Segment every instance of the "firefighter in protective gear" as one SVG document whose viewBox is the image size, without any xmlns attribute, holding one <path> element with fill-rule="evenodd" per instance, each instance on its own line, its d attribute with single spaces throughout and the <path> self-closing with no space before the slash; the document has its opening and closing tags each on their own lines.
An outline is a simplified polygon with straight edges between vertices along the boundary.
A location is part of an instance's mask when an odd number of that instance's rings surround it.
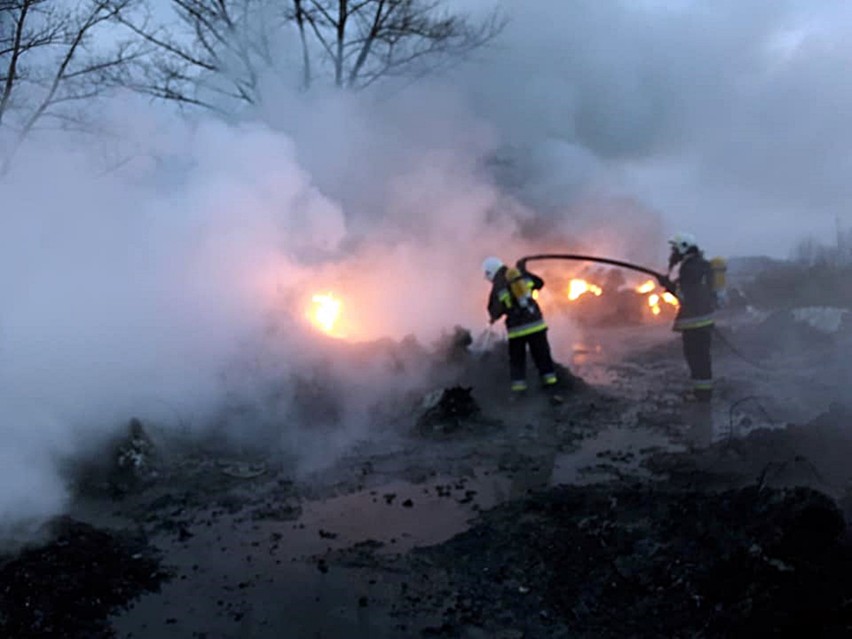
<svg viewBox="0 0 852 639">
<path fill-rule="evenodd" d="M 527 390 L 526 373 L 526 351 L 528 347 L 540 375 L 543 386 L 550 391 L 554 391 L 558 381 L 547 335 L 547 325 L 538 304 L 531 293 L 544 287 L 544 281 L 521 266 L 508 268 L 499 258 L 489 257 L 483 263 L 482 267 L 486 278 L 492 285 L 487 307 L 492 324 L 504 316 L 508 335 L 508 345 L 510 365 L 511 391 L 518 394 Z M 554 402 L 561 402 L 561 397 L 552 392 L 551 397 Z"/>
<path fill-rule="evenodd" d="M 699 248 L 694 237 L 688 234 L 682 233 L 674 236 L 669 242 L 671 249 L 669 264 L 669 271 L 679 264 L 679 274 L 676 281 L 667 280 L 664 284 L 667 289 L 678 297 L 680 306 L 672 329 L 682 334 L 684 356 L 690 371 L 692 382 L 692 398 L 698 401 L 711 401 L 713 387 L 711 353 L 711 341 L 714 322 L 713 314 L 716 306 L 713 269 Z"/>
</svg>

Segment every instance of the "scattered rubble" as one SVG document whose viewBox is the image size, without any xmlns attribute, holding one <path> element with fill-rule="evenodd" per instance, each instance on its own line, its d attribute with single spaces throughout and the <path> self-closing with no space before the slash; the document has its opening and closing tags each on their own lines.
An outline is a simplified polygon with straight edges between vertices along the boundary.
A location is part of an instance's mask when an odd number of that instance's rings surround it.
<svg viewBox="0 0 852 639">
<path fill-rule="evenodd" d="M 484 514 L 473 528 L 436 547 L 415 551 L 410 560 L 410 573 L 422 575 L 416 586 L 401 594 L 400 615 L 439 613 L 444 622 L 431 628 L 432 636 L 461 637 L 463 628 L 476 626 L 489 637 L 511 628 L 525 637 L 662 637 L 799 636 L 846 636 L 852 629 L 852 547 L 845 535 L 845 520 L 832 499 L 806 488 L 785 490 L 751 487 L 718 493 L 621 484 L 590 487 L 560 487 L 500 506 Z M 435 584 L 441 584 L 439 597 L 426 597 L 422 591 L 434 592 Z"/>
<path fill-rule="evenodd" d="M 62 518 L 52 523 L 51 540 L 41 545 L 28 548 L 14 556 L 0 556 L 0 636 L 12 638 L 105 639 L 114 636 L 106 620 L 110 615 L 124 607 L 142 593 L 156 591 L 170 575 L 160 568 L 159 560 L 144 539 L 111 533 L 69 518 Z"/>
</svg>

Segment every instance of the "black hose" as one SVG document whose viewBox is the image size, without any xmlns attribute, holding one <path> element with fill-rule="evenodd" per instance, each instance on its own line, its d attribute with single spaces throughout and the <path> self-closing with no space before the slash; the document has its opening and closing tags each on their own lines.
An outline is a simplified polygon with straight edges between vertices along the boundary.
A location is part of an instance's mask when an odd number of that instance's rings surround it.
<svg viewBox="0 0 852 639">
<path fill-rule="evenodd" d="M 556 259 L 595 262 L 616 266 L 636 271 L 649 275 L 657 279 L 661 284 L 667 280 L 667 276 L 648 268 L 623 261 L 600 257 L 574 254 L 541 254 L 524 257 L 518 260 L 518 266 L 523 269 L 528 261 L 532 261 Z"/>
<path fill-rule="evenodd" d="M 733 354 L 743 361 L 752 366 L 761 370 L 769 372 L 776 372 L 772 369 L 762 364 L 747 356 L 730 342 L 719 329 L 715 324 L 713 327 L 713 332 L 721 343 L 725 345 Z"/>
</svg>

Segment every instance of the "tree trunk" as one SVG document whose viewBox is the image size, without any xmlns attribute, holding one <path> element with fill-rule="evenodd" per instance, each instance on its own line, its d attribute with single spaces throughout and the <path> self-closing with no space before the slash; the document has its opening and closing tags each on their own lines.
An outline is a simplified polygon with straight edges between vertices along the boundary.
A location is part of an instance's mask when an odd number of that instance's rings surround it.
<svg viewBox="0 0 852 639">
<path fill-rule="evenodd" d="M 3 90 L 2 97 L 0 97 L 0 124 L 2 124 L 3 117 L 8 105 L 17 74 L 17 65 L 21 52 L 21 44 L 24 27 L 26 22 L 27 14 L 31 4 L 31 0 L 25 0 L 20 9 L 20 13 L 16 24 L 14 40 L 12 47 L 11 57 Z"/>
<path fill-rule="evenodd" d="M 346 25 L 348 9 L 348 0 L 339 0 L 338 8 L 337 36 L 335 60 L 335 85 L 339 88 L 343 87 L 344 48 L 346 35 Z"/>
<path fill-rule="evenodd" d="M 307 90 L 311 87 L 312 77 L 310 61 L 310 57 L 304 23 L 305 19 L 304 10 L 302 0 L 294 0 L 295 12 L 295 17 L 299 31 L 302 48 L 303 67 L 302 90 Z"/>
</svg>

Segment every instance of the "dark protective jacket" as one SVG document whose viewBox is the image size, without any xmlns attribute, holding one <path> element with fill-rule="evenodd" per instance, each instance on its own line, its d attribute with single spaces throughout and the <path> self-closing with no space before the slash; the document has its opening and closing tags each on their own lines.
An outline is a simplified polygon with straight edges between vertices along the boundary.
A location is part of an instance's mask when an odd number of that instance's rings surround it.
<svg viewBox="0 0 852 639">
<path fill-rule="evenodd" d="M 676 288 L 676 294 L 679 299 L 680 307 L 673 327 L 675 331 L 689 330 L 714 325 L 713 315 L 715 308 L 715 295 L 713 289 L 713 274 L 711 265 L 698 250 L 687 254 L 682 261 Z"/>
<path fill-rule="evenodd" d="M 509 339 L 521 337 L 548 329 L 537 301 L 529 299 L 525 309 L 511 293 L 507 279 L 507 267 L 503 266 L 497 273 L 494 279 L 488 303 L 488 310 L 491 320 L 495 321 L 504 315 L 506 316 L 506 325 Z M 522 275 L 524 284 L 530 292 L 541 289 L 544 285 L 544 281 L 536 275 L 523 270 Z"/>
</svg>

